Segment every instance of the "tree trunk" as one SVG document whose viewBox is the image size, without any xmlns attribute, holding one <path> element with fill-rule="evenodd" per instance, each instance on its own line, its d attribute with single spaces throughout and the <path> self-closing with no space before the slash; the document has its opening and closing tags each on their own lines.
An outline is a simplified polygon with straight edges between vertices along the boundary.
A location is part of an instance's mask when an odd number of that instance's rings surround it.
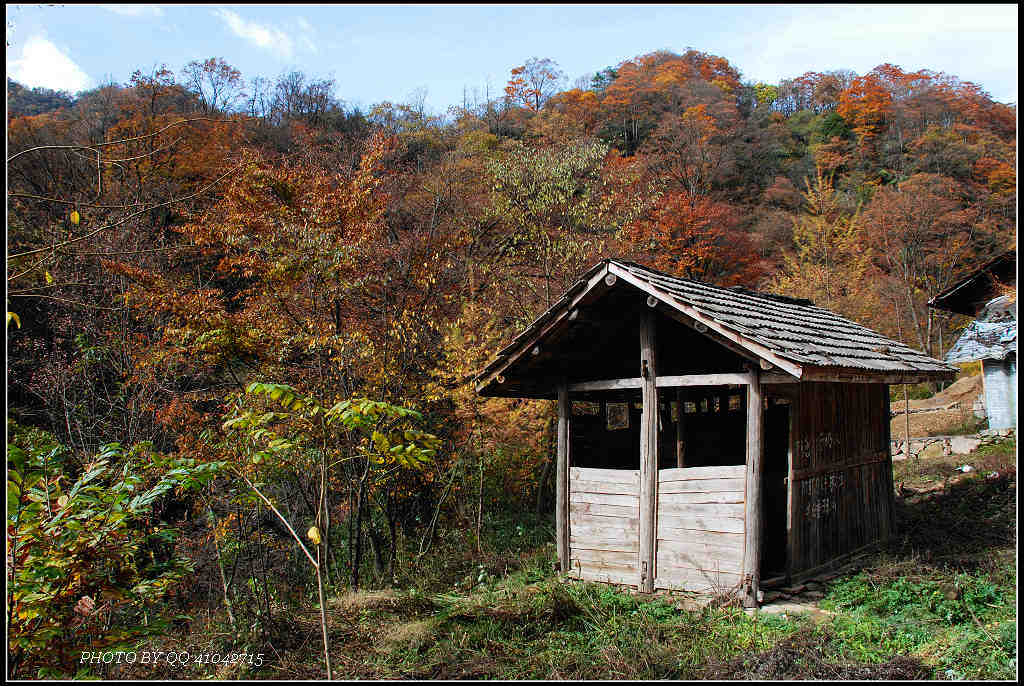
<svg viewBox="0 0 1024 686">
<path fill-rule="evenodd" d="M 554 449 L 553 438 L 555 423 L 555 418 L 552 418 L 549 422 L 547 429 L 548 438 L 547 443 L 547 457 L 538 485 L 536 509 L 537 516 L 544 514 L 544 489 L 549 477 L 553 463 L 551 454 Z"/>
<path fill-rule="evenodd" d="M 363 474 L 359 482 L 359 486 L 356 503 L 355 542 L 355 552 L 352 569 L 352 591 L 359 591 L 359 574 L 362 556 L 362 528 L 363 512 L 365 505 L 365 491 L 369 470 L 369 460 L 367 459 Z"/>
</svg>

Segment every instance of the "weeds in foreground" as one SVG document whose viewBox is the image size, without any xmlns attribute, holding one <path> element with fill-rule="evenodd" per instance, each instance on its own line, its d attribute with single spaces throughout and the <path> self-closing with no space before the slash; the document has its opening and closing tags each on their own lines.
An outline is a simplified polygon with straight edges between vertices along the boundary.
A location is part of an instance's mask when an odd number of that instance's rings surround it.
<svg viewBox="0 0 1024 686">
<path fill-rule="evenodd" d="M 933 483 L 940 487 L 897 499 L 898 536 L 862 565 L 862 571 L 833 579 L 821 604 L 831 616 L 749 614 L 728 604 L 686 611 L 676 597 L 639 595 L 619 587 L 560 579 L 553 573 L 554 553 L 547 522 L 509 515 L 492 518 L 484 555 L 475 554 L 455 534 L 439 542 L 437 556 L 416 569 L 403 570 L 392 588 L 337 595 L 327 603 L 336 677 L 352 679 L 949 679 L 1011 679 L 1016 672 L 1015 471 L 1003 448 L 971 456 L 977 471 L 965 475 L 951 470 L 905 475 L 913 486 Z M 262 668 L 194 668 L 165 675 L 180 678 L 317 678 L 318 608 L 284 614 L 288 625 L 279 627 L 270 646 L 258 646 L 268 657 Z M 213 626 L 195 626 L 191 638 L 206 649 L 229 650 L 236 637 Z M 137 669 L 121 675 L 151 679 L 159 675 Z M 1000 475 L 991 479 L 983 464 Z"/>
</svg>

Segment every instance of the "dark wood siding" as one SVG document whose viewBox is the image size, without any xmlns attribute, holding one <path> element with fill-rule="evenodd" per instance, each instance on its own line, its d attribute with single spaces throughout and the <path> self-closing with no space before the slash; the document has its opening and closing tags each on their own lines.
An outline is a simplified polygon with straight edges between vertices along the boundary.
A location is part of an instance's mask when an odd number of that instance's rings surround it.
<svg viewBox="0 0 1024 686">
<path fill-rule="evenodd" d="M 801 383 L 799 387 L 793 436 L 792 545 L 793 556 L 790 571 L 794 575 L 817 567 L 837 557 L 889 535 L 892 521 L 892 468 L 888 442 L 889 408 L 887 387 L 883 384 Z"/>
</svg>

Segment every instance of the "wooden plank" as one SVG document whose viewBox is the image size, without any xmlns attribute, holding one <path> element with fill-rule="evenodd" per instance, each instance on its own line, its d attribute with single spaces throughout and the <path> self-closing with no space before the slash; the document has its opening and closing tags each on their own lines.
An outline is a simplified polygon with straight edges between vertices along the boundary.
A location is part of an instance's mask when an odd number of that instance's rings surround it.
<svg viewBox="0 0 1024 686">
<path fill-rule="evenodd" d="M 653 592 L 656 500 L 658 480 L 658 402 L 656 385 L 657 363 L 655 355 L 656 347 L 656 311 L 647 309 L 643 315 L 640 331 L 640 359 L 643 382 L 641 387 L 642 407 L 640 446 L 641 475 L 640 490 L 640 548 L 639 555 L 640 591 Z"/>
<path fill-rule="evenodd" d="M 634 378 L 608 379 L 575 382 L 568 385 L 568 391 L 575 392 L 609 390 L 632 389 L 640 388 L 642 380 L 639 376 Z"/>
<path fill-rule="evenodd" d="M 599 550 L 582 548 L 572 548 L 571 557 L 581 561 L 584 566 L 595 564 L 624 567 L 630 569 L 635 569 L 638 553 L 634 551 Z"/>
<path fill-rule="evenodd" d="M 577 481 L 590 481 L 603 482 L 636 484 L 637 488 L 637 492 L 639 492 L 640 473 L 638 470 L 623 470 L 592 468 L 571 467 L 570 472 L 570 479 Z"/>
<path fill-rule="evenodd" d="M 709 567 L 694 567 L 689 564 L 681 564 L 677 566 L 665 565 L 659 565 L 659 573 L 668 576 L 676 575 L 694 577 L 692 578 L 718 579 L 729 585 L 737 583 L 743 578 L 737 567 L 731 570 L 727 569 L 713 562 Z"/>
<path fill-rule="evenodd" d="M 837 465 L 834 464 L 813 469 L 800 470 L 795 473 L 793 478 L 797 481 L 805 480 L 825 475 L 836 472 L 837 469 L 879 465 L 886 463 L 886 453 L 880 452 L 878 453 L 866 454 L 853 458 L 850 463 Z"/>
<path fill-rule="evenodd" d="M 793 478 L 791 482 L 791 558 L 790 575 L 800 575 L 884 535 L 893 513 L 890 504 L 891 465 L 886 436 L 889 425 L 887 392 L 883 384 L 839 384 L 814 382 L 801 385 L 794 418 Z"/>
<path fill-rule="evenodd" d="M 626 550 L 638 550 L 638 528 L 632 530 L 624 529 L 607 529 L 593 528 L 573 534 L 570 540 L 570 547 L 578 545 L 582 547 L 601 547 L 605 545 L 614 546 L 610 549 Z"/>
<path fill-rule="evenodd" d="M 659 499 L 659 515 L 675 517 L 683 517 L 692 516 L 716 518 L 734 518 L 743 520 L 745 509 L 743 502 L 721 503 L 687 503 L 667 502 Z"/>
<path fill-rule="evenodd" d="M 639 510 L 638 506 L 632 506 L 610 505 L 600 503 L 570 502 L 570 512 L 573 516 L 574 523 L 576 514 L 583 515 L 599 515 L 609 518 L 615 518 L 626 519 L 639 517 Z"/>
<path fill-rule="evenodd" d="M 952 380 L 956 375 L 956 370 L 944 371 L 886 372 L 869 372 L 862 370 L 845 370 L 841 368 L 826 367 L 820 368 L 806 367 L 801 377 L 803 381 L 810 381 L 830 383 L 895 384 L 911 384 Z"/>
<path fill-rule="evenodd" d="M 594 536 L 626 538 L 638 538 L 639 532 L 639 518 L 626 519 L 628 518 L 591 515 L 574 515 L 571 532 L 578 532 L 580 536 Z"/>
<path fill-rule="evenodd" d="M 718 572 L 706 572 L 684 568 L 674 568 L 670 569 L 660 570 L 656 579 L 656 588 L 663 589 L 684 590 L 702 592 L 727 592 L 735 590 L 740 584 L 740 575 Z"/>
<path fill-rule="evenodd" d="M 722 561 L 712 558 L 695 558 L 683 555 L 664 560 L 658 559 L 657 576 L 670 576 L 676 573 L 681 573 L 706 575 L 712 578 L 717 574 L 722 574 L 727 581 L 731 581 L 730 585 L 739 581 L 742 577 L 740 570 L 742 561 Z M 693 565 L 700 565 L 699 569 Z"/>
<path fill-rule="evenodd" d="M 747 442 L 745 510 L 745 541 L 743 566 L 744 590 L 744 607 L 756 607 L 758 603 L 761 532 L 762 447 L 762 397 L 757 368 L 751 370 L 751 381 L 748 387 L 747 418 Z"/>
<path fill-rule="evenodd" d="M 702 543 L 735 548 L 742 551 L 744 543 L 744 535 L 739 532 L 730 533 L 720 532 L 713 532 L 684 529 L 660 529 L 658 535 L 659 546 L 662 542 L 687 544 L 692 543 Z"/>
<path fill-rule="evenodd" d="M 625 571 L 618 571 L 614 572 L 585 569 L 578 572 L 573 572 L 573 577 L 586 581 L 593 581 L 607 583 L 613 583 L 633 586 L 637 586 L 638 580 L 635 572 Z"/>
<path fill-rule="evenodd" d="M 658 554 L 675 554 L 692 555 L 716 560 L 720 556 L 725 559 L 736 561 L 733 571 L 739 573 L 742 560 L 743 547 L 741 542 L 728 537 L 735 537 L 735 534 L 718 534 L 718 539 L 710 538 L 703 541 L 690 540 L 686 541 L 671 540 L 658 538 Z"/>
<path fill-rule="evenodd" d="M 579 537 L 573 536 L 570 540 L 570 551 L 583 549 L 592 550 L 602 550 L 628 552 L 635 555 L 638 551 L 638 544 L 637 537 L 632 537 L 632 540 L 610 538 L 605 540 L 589 537 Z"/>
<path fill-rule="evenodd" d="M 664 481 L 659 483 L 659 494 L 684 493 L 726 493 L 737 492 L 742 495 L 745 491 L 745 478 L 735 479 L 700 479 L 680 481 Z"/>
<path fill-rule="evenodd" d="M 762 385 L 791 384 L 799 383 L 800 379 L 789 374 L 776 372 L 769 372 L 767 373 L 762 373 L 761 380 Z"/>
<path fill-rule="evenodd" d="M 561 382 L 558 387 L 557 466 L 556 487 L 556 544 L 560 570 L 566 570 L 568 565 L 569 513 L 568 509 L 569 493 L 568 480 L 569 424 L 571 417 L 571 411 L 566 384 Z"/>
<path fill-rule="evenodd" d="M 746 473 L 746 465 L 729 465 L 727 466 L 713 466 L 663 469 L 659 471 L 658 478 L 660 483 L 666 482 L 711 479 L 745 479 Z"/>
<path fill-rule="evenodd" d="M 638 484 L 607 481 L 597 481 L 571 480 L 570 485 L 570 493 L 577 493 L 610 494 L 639 496 Z"/>
<path fill-rule="evenodd" d="M 639 503 L 639 496 L 635 494 L 624 495 L 620 494 L 596 493 L 573 490 L 570 495 L 570 502 L 573 504 L 588 503 L 623 506 L 628 507 L 638 507 Z"/>
<path fill-rule="evenodd" d="M 660 388 L 667 387 L 710 386 L 745 385 L 749 382 L 749 375 L 745 373 L 716 373 L 712 374 L 676 375 L 657 376 L 656 386 Z"/>
<path fill-rule="evenodd" d="M 662 532 L 666 532 L 674 530 L 690 530 L 732 533 L 744 533 L 744 518 L 719 518 L 695 516 L 678 516 L 660 515 L 658 524 L 659 538 Z"/>
<path fill-rule="evenodd" d="M 592 573 L 599 572 L 611 573 L 621 577 L 629 577 L 636 579 L 637 575 L 635 562 L 620 563 L 604 562 L 582 559 L 573 555 L 570 560 L 570 568 L 574 570 L 584 571 L 588 571 Z"/>
<path fill-rule="evenodd" d="M 744 491 L 698 492 L 682 492 L 678 493 L 659 491 L 659 508 L 665 504 L 682 504 L 743 503 Z"/>
<path fill-rule="evenodd" d="M 659 571 L 664 566 L 668 567 L 689 566 L 702 569 L 719 569 L 740 574 L 742 566 L 742 547 L 718 546 L 710 544 L 670 542 L 659 539 L 657 558 Z"/>
<path fill-rule="evenodd" d="M 610 531 L 590 530 L 572 536 L 570 540 L 570 548 L 579 547 L 591 549 L 602 549 L 606 547 L 612 550 L 629 550 L 633 552 L 638 552 L 638 529 L 633 531 L 617 530 Z"/>
</svg>

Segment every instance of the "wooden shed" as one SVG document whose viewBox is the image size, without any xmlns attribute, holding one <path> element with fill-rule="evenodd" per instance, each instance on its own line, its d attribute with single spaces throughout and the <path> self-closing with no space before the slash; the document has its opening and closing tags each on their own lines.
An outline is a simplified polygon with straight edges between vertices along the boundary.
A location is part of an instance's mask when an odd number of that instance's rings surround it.
<svg viewBox="0 0 1024 686">
<path fill-rule="evenodd" d="M 556 534 L 560 567 L 573 577 L 632 585 L 645 592 L 661 589 L 737 592 L 748 606 L 756 604 L 762 580 L 791 581 L 892 532 L 893 495 L 889 431 L 889 384 L 952 379 L 957 369 L 806 301 L 679 279 L 631 262 L 608 259 L 598 263 L 477 375 L 477 392 L 488 397 L 555 398 L 558 407 Z"/>
</svg>

